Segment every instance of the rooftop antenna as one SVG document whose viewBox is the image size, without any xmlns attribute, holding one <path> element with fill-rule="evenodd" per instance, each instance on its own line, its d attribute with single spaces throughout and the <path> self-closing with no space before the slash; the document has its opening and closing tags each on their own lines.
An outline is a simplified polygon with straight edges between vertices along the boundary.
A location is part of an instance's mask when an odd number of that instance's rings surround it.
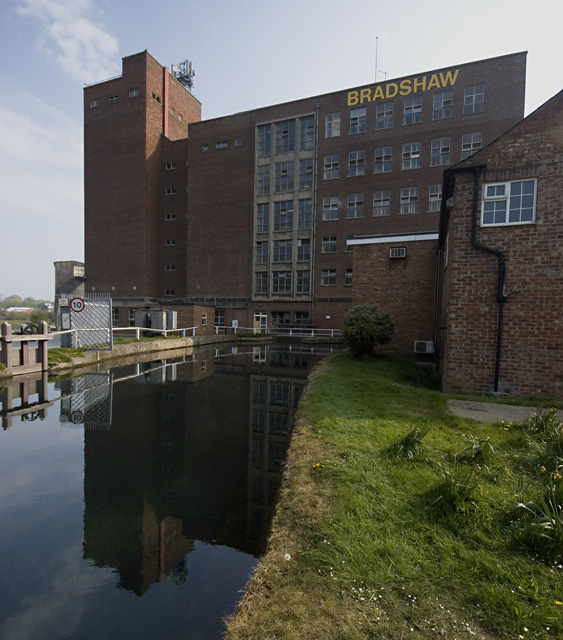
<svg viewBox="0 0 563 640">
<path fill-rule="evenodd" d="M 182 85 L 191 90 L 194 84 L 194 79 L 196 72 L 191 61 L 189 60 L 185 60 L 182 62 L 171 65 L 171 73 Z"/>
<path fill-rule="evenodd" d="M 376 36 L 376 46 L 375 67 L 375 81 L 377 84 L 378 80 L 378 73 L 381 73 L 385 74 L 385 81 L 387 78 L 387 72 L 383 71 L 380 72 L 378 66 L 378 36 Z"/>
</svg>

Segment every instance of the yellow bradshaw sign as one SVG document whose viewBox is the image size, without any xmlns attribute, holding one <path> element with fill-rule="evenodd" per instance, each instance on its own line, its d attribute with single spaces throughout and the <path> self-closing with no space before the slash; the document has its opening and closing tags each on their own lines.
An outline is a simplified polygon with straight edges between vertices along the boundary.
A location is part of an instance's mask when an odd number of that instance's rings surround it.
<svg viewBox="0 0 563 640">
<path fill-rule="evenodd" d="M 398 95 L 402 96 L 406 96 L 413 93 L 428 91 L 434 89 L 439 89 L 455 85 L 459 72 L 459 68 L 454 71 L 448 71 L 444 73 L 438 73 L 427 76 L 426 75 L 403 80 L 399 83 L 391 82 L 371 88 L 366 88 L 359 91 L 352 91 L 348 92 L 348 106 L 353 106 L 367 102 L 373 102 L 377 100 L 390 99 Z"/>
</svg>

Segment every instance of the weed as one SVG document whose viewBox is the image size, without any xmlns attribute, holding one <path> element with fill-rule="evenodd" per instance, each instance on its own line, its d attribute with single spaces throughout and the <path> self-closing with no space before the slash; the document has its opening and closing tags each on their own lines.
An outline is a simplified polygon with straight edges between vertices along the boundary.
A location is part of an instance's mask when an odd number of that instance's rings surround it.
<svg viewBox="0 0 563 640">
<path fill-rule="evenodd" d="M 463 434 L 461 437 L 465 439 L 466 445 L 462 459 L 462 460 L 471 464 L 481 465 L 485 466 L 491 462 L 491 459 L 495 453 L 489 437 L 484 438 L 468 434 Z"/>
<path fill-rule="evenodd" d="M 563 425 L 561 421 L 556 414 L 557 409 L 553 407 L 551 408 L 538 407 L 535 413 L 530 416 L 524 423 L 525 428 L 532 432 L 539 433 L 543 433 L 554 428 L 562 427 Z"/>
<path fill-rule="evenodd" d="M 442 482 L 429 493 L 433 498 L 430 506 L 441 517 L 448 518 L 453 515 L 462 516 L 475 512 L 477 506 L 475 499 L 479 486 L 474 470 L 463 464 L 455 458 L 452 468 L 437 462 Z"/>
<path fill-rule="evenodd" d="M 419 457 L 421 451 L 424 445 L 423 441 L 428 432 L 428 427 L 415 426 L 410 432 L 399 441 L 391 446 L 389 450 L 392 455 L 409 460 L 413 460 Z"/>
</svg>

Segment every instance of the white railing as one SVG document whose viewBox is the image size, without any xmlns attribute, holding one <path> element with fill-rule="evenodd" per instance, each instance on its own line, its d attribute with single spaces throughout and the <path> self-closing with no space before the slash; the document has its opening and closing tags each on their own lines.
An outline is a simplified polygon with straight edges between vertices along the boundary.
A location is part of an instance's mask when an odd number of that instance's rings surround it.
<svg viewBox="0 0 563 640">
<path fill-rule="evenodd" d="M 197 327 L 192 327 L 176 329 L 164 329 L 164 330 L 140 327 L 113 327 L 113 332 L 128 332 L 132 334 L 138 342 L 140 339 L 142 333 L 147 332 L 152 334 L 159 333 L 166 337 L 171 334 L 180 333 L 182 337 L 195 337 Z M 49 334 L 51 337 L 65 334 L 74 333 L 77 329 L 69 329 L 71 330 L 56 331 Z M 81 332 L 88 331 L 99 331 L 103 329 L 80 329 Z"/>
<path fill-rule="evenodd" d="M 342 333 L 340 329 L 324 329 L 304 327 L 270 327 L 266 328 L 246 327 L 215 326 L 215 333 L 231 334 L 235 335 L 239 334 L 266 335 L 278 335 L 292 337 L 341 337 Z"/>
</svg>

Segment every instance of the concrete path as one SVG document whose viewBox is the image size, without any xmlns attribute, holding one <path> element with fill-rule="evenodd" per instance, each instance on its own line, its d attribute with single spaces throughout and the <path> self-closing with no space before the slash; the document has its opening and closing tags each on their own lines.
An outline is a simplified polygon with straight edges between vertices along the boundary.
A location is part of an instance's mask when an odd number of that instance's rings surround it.
<svg viewBox="0 0 563 640">
<path fill-rule="evenodd" d="M 450 412 L 460 417 L 467 418 L 483 422 L 495 422 L 503 420 L 507 422 L 519 423 L 523 422 L 536 411 L 537 407 L 518 406 L 494 403 L 458 400 L 448 400 L 448 407 Z M 557 416 L 563 420 L 563 411 L 558 411 Z"/>
</svg>

